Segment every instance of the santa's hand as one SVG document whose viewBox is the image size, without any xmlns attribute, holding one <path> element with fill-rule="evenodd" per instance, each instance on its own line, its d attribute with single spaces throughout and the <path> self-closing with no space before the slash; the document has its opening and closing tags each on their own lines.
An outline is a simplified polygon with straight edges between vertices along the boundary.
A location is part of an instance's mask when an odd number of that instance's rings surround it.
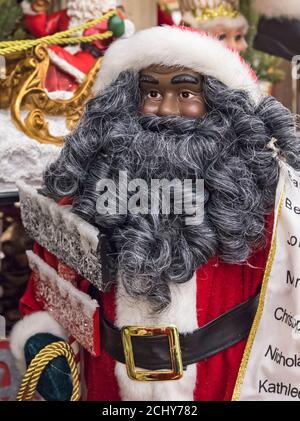
<svg viewBox="0 0 300 421">
<path fill-rule="evenodd" d="M 31 3 L 27 0 L 23 0 L 21 4 L 21 5 L 24 15 L 34 16 L 38 14 L 32 9 Z"/>
<path fill-rule="evenodd" d="M 72 384 L 72 380 L 70 368 L 65 357 L 61 356 L 51 361 L 46 367 L 41 376 L 38 383 L 37 390 L 42 397 L 47 401 L 70 401 L 73 387 Z M 29 367 L 30 363 L 39 352 L 47 346 L 53 343 L 62 341 L 63 339 L 48 333 L 40 333 L 33 336 L 27 340 L 24 350 L 27 367 Z"/>
</svg>

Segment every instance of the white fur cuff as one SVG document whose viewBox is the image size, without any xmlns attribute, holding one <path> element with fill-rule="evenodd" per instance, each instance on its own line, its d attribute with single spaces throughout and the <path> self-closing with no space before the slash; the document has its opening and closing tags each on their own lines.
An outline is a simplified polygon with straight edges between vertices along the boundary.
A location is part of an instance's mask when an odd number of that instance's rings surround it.
<svg viewBox="0 0 300 421">
<path fill-rule="evenodd" d="M 258 13 L 267 17 L 273 18 L 285 17 L 293 19 L 300 19 L 300 1 L 298 0 L 253 0 L 254 6 Z"/>
<path fill-rule="evenodd" d="M 12 353 L 16 359 L 16 363 L 21 373 L 24 374 L 26 371 L 26 365 L 24 352 L 24 348 L 26 343 L 28 339 L 36 334 L 41 333 L 47 333 L 55 335 L 63 339 L 68 339 L 65 330 L 52 318 L 48 312 L 40 311 L 25 317 L 16 324 L 13 329 L 10 336 L 10 345 Z"/>
</svg>

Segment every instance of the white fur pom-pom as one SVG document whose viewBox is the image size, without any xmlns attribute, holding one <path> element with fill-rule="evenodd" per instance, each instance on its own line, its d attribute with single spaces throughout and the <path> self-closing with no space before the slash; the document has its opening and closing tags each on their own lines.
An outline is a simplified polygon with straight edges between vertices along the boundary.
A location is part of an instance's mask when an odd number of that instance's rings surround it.
<svg viewBox="0 0 300 421">
<path fill-rule="evenodd" d="M 65 330 L 52 318 L 48 312 L 44 311 L 40 311 L 27 316 L 26 316 L 15 325 L 11 333 L 10 338 L 10 346 L 12 353 L 16 360 L 16 364 L 22 375 L 26 372 L 26 365 L 24 352 L 24 348 L 26 343 L 29 338 L 39 333 L 47 333 L 52 334 L 66 340 L 67 336 Z"/>
</svg>

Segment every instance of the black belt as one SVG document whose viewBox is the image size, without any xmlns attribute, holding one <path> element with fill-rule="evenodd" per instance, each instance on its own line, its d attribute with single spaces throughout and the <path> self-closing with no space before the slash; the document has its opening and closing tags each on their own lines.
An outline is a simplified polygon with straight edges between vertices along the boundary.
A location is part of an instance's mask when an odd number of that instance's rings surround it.
<svg viewBox="0 0 300 421">
<path fill-rule="evenodd" d="M 179 334 L 180 347 L 181 351 L 183 367 L 185 368 L 189 365 L 204 360 L 225 350 L 247 338 L 250 332 L 258 306 L 259 298 L 259 294 L 239 305 L 202 327 L 192 333 L 184 334 Z M 169 337 L 160 335 L 158 336 L 131 336 L 135 366 L 147 370 L 171 370 Z M 101 318 L 101 346 L 114 360 L 126 364 L 122 340 L 122 331 L 109 322 L 103 315 Z"/>
</svg>

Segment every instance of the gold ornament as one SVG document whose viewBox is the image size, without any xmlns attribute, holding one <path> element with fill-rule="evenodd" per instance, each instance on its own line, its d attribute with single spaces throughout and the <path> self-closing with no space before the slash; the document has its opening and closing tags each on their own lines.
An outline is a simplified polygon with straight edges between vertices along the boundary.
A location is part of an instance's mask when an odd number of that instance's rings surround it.
<svg viewBox="0 0 300 421">
<path fill-rule="evenodd" d="M 47 116 L 64 116 L 66 120 L 66 125 L 71 131 L 75 128 L 82 114 L 85 102 L 91 96 L 94 83 L 103 58 L 97 60 L 83 82 L 75 92 L 71 99 L 65 100 L 54 100 L 49 97 L 45 87 L 45 83 L 50 63 L 50 59 L 48 54 L 47 45 L 62 45 L 77 44 L 83 42 L 91 42 L 101 39 L 107 39 L 113 36 L 112 31 L 88 36 L 72 37 L 70 35 L 93 26 L 104 20 L 108 19 L 116 14 L 116 10 L 112 10 L 98 18 L 80 25 L 58 33 L 38 39 L 30 40 L 4 41 L 0 43 L 0 58 L 3 57 L 5 61 L 5 67 L 4 72 L 7 76 L 3 80 L 0 76 L 0 109 L 9 109 L 15 126 L 25 134 L 41 143 L 45 143 L 59 145 L 63 145 L 63 137 L 50 135 Z M 46 7 L 50 0 L 34 0 L 33 5 L 41 10 Z M 24 111 L 28 111 L 25 118 L 21 117 Z"/>
<path fill-rule="evenodd" d="M 12 94 L 13 89 L 17 86 L 22 75 L 16 72 L 16 67 L 19 62 L 24 58 L 25 54 L 23 53 L 15 53 L 5 58 L 5 71 L 6 77 L 0 79 L 0 93 L 1 91 L 0 100 L 0 109 L 6 109 L 10 106 Z"/>
<path fill-rule="evenodd" d="M 238 4 L 235 2 L 221 1 L 221 3 L 218 1 L 214 1 L 204 7 L 199 7 L 193 11 L 194 18 L 198 21 L 208 21 L 219 18 L 229 18 L 233 19 L 241 15 L 238 9 Z"/>
<path fill-rule="evenodd" d="M 12 119 L 16 127 L 28 136 L 36 140 L 40 143 L 63 145 L 63 137 L 50 134 L 47 120 L 47 116 L 64 116 L 66 119 L 66 124 L 69 129 L 74 129 L 78 122 L 83 111 L 84 105 L 91 95 L 96 76 L 100 68 L 102 58 L 98 59 L 90 71 L 87 75 L 85 80 L 68 100 L 50 99 L 45 88 L 45 81 L 50 63 L 47 46 L 43 45 L 39 45 L 25 52 L 15 53 L 6 57 L 8 78 L 0 81 L 0 108 L 9 108 Z M 23 118 L 22 111 L 26 111 L 27 115 Z"/>
</svg>

